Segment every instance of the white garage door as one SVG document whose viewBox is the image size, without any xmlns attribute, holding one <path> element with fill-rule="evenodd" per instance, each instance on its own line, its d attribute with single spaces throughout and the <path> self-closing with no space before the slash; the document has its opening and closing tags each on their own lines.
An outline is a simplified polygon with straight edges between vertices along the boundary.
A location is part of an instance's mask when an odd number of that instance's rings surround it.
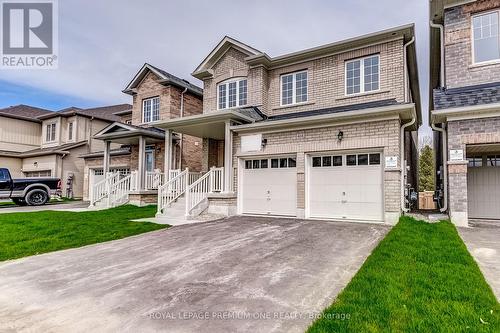
<svg viewBox="0 0 500 333">
<path fill-rule="evenodd" d="M 356 154 L 319 156 L 311 156 L 309 161 L 308 184 L 308 215 L 312 218 L 366 220 L 383 221 L 383 202 L 381 153 L 361 153 Z"/>
<path fill-rule="evenodd" d="M 470 218 L 489 219 L 500 219 L 500 206 L 499 202 L 500 194 L 500 155 L 496 156 L 487 156 L 485 160 L 481 159 L 469 159 L 469 166 L 467 174 L 468 190 L 468 214 Z M 482 164 L 485 161 L 486 165 Z"/>
<path fill-rule="evenodd" d="M 289 216 L 296 216 L 296 209 L 297 205 L 296 196 L 296 159 L 291 157 L 275 157 L 277 158 L 245 160 L 242 172 L 241 194 L 242 213 L 247 214 L 263 214 Z"/>
</svg>

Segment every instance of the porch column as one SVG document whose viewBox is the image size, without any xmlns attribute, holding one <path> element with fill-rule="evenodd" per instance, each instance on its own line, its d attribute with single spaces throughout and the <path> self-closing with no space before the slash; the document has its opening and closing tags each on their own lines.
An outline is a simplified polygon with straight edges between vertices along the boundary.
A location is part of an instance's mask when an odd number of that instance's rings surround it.
<svg viewBox="0 0 500 333">
<path fill-rule="evenodd" d="M 110 146 L 111 142 L 109 141 L 105 141 L 104 143 L 104 147 L 103 166 L 103 175 L 106 176 L 106 175 L 109 171 L 110 159 Z"/>
<path fill-rule="evenodd" d="M 170 171 L 172 167 L 172 131 L 166 128 L 165 133 L 165 144 L 164 167 L 165 179 L 169 179 Z"/>
<path fill-rule="evenodd" d="M 224 193 L 228 193 L 232 192 L 233 188 L 233 167 L 232 146 L 233 142 L 232 133 L 230 129 L 231 122 L 228 120 L 225 124 L 225 131 L 224 154 Z"/>
<path fill-rule="evenodd" d="M 145 137 L 141 136 L 139 138 L 139 142 L 138 163 L 138 180 L 139 178 L 138 186 L 138 190 L 144 190 L 145 188 L 145 151 L 146 141 Z"/>
</svg>

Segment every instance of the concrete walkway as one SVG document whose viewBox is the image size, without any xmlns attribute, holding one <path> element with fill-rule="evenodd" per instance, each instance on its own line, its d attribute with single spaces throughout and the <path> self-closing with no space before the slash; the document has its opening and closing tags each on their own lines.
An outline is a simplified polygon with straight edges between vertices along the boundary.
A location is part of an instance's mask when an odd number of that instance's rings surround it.
<svg viewBox="0 0 500 333">
<path fill-rule="evenodd" d="M 478 264 L 486 280 L 492 288 L 498 300 L 500 301 L 500 221 L 495 224 L 478 224 L 477 226 L 469 228 L 458 228 L 459 233 L 470 252 Z"/>
<path fill-rule="evenodd" d="M 5 213 L 31 212 L 52 210 L 57 211 L 85 211 L 89 205 L 89 202 L 79 201 L 63 203 L 51 203 L 46 205 L 40 206 L 16 206 L 0 207 L 0 214 Z"/>
<path fill-rule="evenodd" d="M 179 226 L 115 241 L 31 257 L 0 264 L 0 332 L 258 332 L 303 332 L 318 314 L 329 305 L 357 271 L 372 250 L 389 230 L 388 226 L 380 225 L 247 217 L 235 217 L 224 220 Z"/>
</svg>

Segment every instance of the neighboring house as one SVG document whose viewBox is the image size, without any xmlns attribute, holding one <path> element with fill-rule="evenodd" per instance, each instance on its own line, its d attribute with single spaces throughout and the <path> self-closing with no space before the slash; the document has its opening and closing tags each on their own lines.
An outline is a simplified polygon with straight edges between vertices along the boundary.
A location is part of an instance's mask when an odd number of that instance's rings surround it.
<svg viewBox="0 0 500 333">
<path fill-rule="evenodd" d="M 115 113 L 121 119 L 100 130 L 94 137 L 104 143 L 105 150 L 97 153 L 87 154 L 82 156 L 85 160 L 85 172 L 91 184 L 90 188 L 103 179 L 107 172 L 119 172 L 123 175 L 127 175 L 133 171 L 137 171 L 138 177 L 136 187 L 129 197 L 130 202 L 138 204 L 157 203 L 157 189 L 165 177 L 163 173 L 166 159 L 169 158 L 172 171 L 188 168 L 192 172 L 199 173 L 202 169 L 202 140 L 192 135 L 175 134 L 166 138 L 164 130 L 154 127 L 157 122 L 177 118 L 181 118 L 201 114 L 203 93 L 202 89 L 188 82 L 149 64 L 145 63 L 123 91 L 133 97 L 133 106 L 131 110 Z M 171 154 L 166 157 L 165 144 L 166 139 L 170 142 L 168 146 L 173 148 Z M 119 145 L 119 149 L 111 149 L 111 144 Z M 85 197 L 91 199 L 92 193 L 86 193 Z"/>
<path fill-rule="evenodd" d="M 353 221 L 373 221 L 394 224 L 407 208 L 406 189 L 417 188 L 417 130 L 421 122 L 420 99 L 413 25 L 408 25 L 276 57 L 272 57 L 230 37 L 224 37 L 195 70 L 193 76 L 203 81 L 203 114 L 157 120 L 154 127 L 164 128 L 166 137 L 176 133 L 203 138 L 202 172 L 207 172 L 193 184 L 189 181 L 184 200 L 173 201 L 172 193 L 183 187 L 176 177 L 160 193 L 159 216 L 165 216 L 178 211 L 178 205 L 185 205 L 186 215 L 195 215 L 207 207 L 209 212 L 231 214 L 250 214 Z M 174 167 L 166 158 L 165 172 Z M 168 139 L 166 153 L 172 150 Z"/>
<path fill-rule="evenodd" d="M 102 141 L 91 138 L 110 123 L 122 119 L 112 113 L 132 109 L 130 104 L 117 105 L 90 109 L 70 108 L 54 112 L 24 105 L 14 106 L 0 110 L 0 157 L 2 167 L 8 167 L 15 177 L 58 177 L 62 179 L 64 196 L 69 194 L 77 198 L 82 198 L 84 191 L 84 166 L 83 160 L 79 158 L 80 155 L 103 149 Z M 72 193 L 67 192 L 71 187 Z"/>
<path fill-rule="evenodd" d="M 500 1 L 486 1 L 432 0 L 430 4 L 431 31 L 430 84 L 431 93 L 430 114 L 430 123 L 435 131 L 435 141 L 437 153 L 437 195 L 442 211 L 449 211 L 452 222 L 459 226 L 467 226 L 470 219 L 500 219 L 500 32 L 499 28 L 500 12 Z"/>
</svg>

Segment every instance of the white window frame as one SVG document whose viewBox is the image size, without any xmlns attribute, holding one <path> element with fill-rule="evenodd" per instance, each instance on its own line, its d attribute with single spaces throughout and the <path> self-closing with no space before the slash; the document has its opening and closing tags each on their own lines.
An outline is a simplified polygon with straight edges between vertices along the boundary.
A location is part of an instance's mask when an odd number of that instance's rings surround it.
<svg viewBox="0 0 500 333">
<path fill-rule="evenodd" d="M 284 107 L 289 106 L 295 106 L 293 105 L 308 103 L 309 99 L 309 76 L 307 68 L 306 70 L 302 70 L 294 72 L 281 74 L 280 77 L 280 106 Z M 303 73 L 307 74 L 306 75 L 306 79 L 307 83 L 306 86 L 307 90 L 306 99 L 305 101 L 297 102 L 296 82 L 296 78 L 298 74 L 302 74 Z M 289 76 L 292 75 L 292 102 L 287 104 L 283 104 L 283 79 L 285 76 Z"/>
<path fill-rule="evenodd" d="M 67 127 L 68 133 L 67 137 L 68 141 L 75 141 L 75 121 L 70 121 L 69 123 L 68 121 Z"/>
<path fill-rule="evenodd" d="M 46 124 L 45 129 L 46 130 L 45 137 L 45 142 L 50 143 L 55 142 L 57 138 L 57 122 L 54 122 Z M 52 127 L 54 127 L 54 136 L 52 139 Z M 50 126 L 50 131 L 49 129 Z M 49 134 L 50 132 L 50 136 Z"/>
<path fill-rule="evenodd" d="M 160 100 L 159 96 L 143 99 L 142 104 L 142 122 L 145 123 L 149 123 L 154 122 L 160 120 Z M 151 102 L 150 109 L 150 119 L 151 120 L 147 121 L 146 120 L 145 106 L 147 102 Z M 155 100 L 159 101 L 158 102 L 158 119 L 154 119 L 153 116 L 154 115 L 153 106 L 155 104 Z"/>
<path fill-rule="evenodd" d="M 380 59 L 380 54 L 374 54 L 362 57 L 345 61 L 344 66 L 344 92 L 345 96 L 354 96 L 359 95 L 368 94 L 380 91 L 381 87 L 381 83 L 380 70 L 381 66 Z M 365 91 L 364 69 L 364 62 L 366 58 L 378 57 L 378 89 L 375 90 Z M 348 64 L 356 61 L 360 61 L 360 92 L 348 94 L 347 89 L 347 66 Z"/>
<path fill-rule="evenodd" d="M 216 85 L 217 105 L 217 110 L 223 110 L 232 109 L 240 107 L 247 106 L 248 104 L 248 77 L 236 77 L 231 79 L 220 82 Z M 229 84 L 235 82 L 236 82 L 236 105 L 232 107 L 229 107 Z M 246 104 L 240 104 L 239 91 L 241 81 L 247 81 Z M 220 108 L 220 102 L 219 104 L 220 99 L 219 88 L 221 86 L 226 86 L 225 95 L 225 108 Z"/>
<path fill-rule="evenodd" d="M 485 61 L 480 62 L 476 62 L 475 57 L 475 50 L 474 27 L 474 19 L 475 17 L 487 15 L 495 12 L 498 14 L 499 24 L 499 31 L 498 38 L 500 39 L 500 11 L 499 9 L 496 9 L 492 10 L 481 12 L 471 15 L 470 28 L 471 53 L 472 65 L 484 65 L 500 63 L 500 57 L 496 59 Z M 499 49 L 500 47 L 500 41 L 499 42 Z"/>
</svg>

